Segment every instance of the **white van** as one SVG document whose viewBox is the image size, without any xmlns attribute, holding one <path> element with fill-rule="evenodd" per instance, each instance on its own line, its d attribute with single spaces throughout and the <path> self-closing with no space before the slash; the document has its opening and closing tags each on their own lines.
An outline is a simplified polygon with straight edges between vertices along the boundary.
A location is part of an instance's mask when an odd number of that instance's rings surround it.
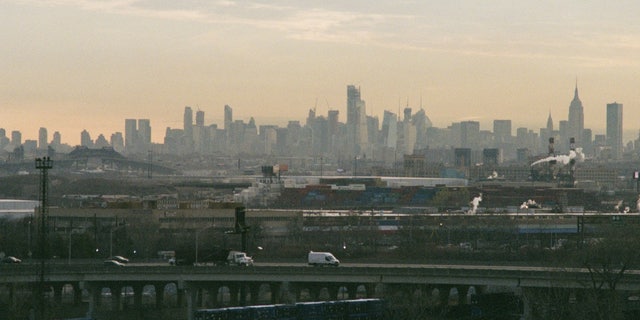
<svg viewBox="0 0 640 320">
<path fill-rule="evenodd" d="M 324 266 L 322 265 L 338 266 L 340 262 L 331 253 L 327 252 L 316 252 L 310 251 L 308 255 L 308 264 L 314 266 Z"/>
</svg>

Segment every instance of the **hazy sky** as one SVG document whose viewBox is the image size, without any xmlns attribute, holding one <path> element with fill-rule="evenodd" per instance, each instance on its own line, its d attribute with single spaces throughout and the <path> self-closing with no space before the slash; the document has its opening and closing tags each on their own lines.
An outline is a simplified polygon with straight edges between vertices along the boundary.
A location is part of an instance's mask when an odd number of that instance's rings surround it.
<svg viewBox="0 0 640 320">
<path fill-rule="evenodd" d="M 346 85 L 359 85 L 369 114 L 381 117 L 384 110 L 396 112 L 407 105 L 417 110 L 422 106 L 436 127 L 446 127 L 453 121 L 478 120 L 483 130 L 492 130 L 492 119 L 513 119 L 513 128 L 525 126 L 538 132 L 551 112 L 557 129 L 559 120 L 566 120 L 576 80 L 585 112 L 585 127 L 604 134 L 606 104 L 616 101 L 624 104 L 624 130 L 640 130 L 640 1 L 553 0 L 417 1 L 330 1 L 100 0 L 0 0 L 0 128 L 23 131 L 23 139 L 36 139 L 39 126 L 62 133 L 63 143 L 79 144 L 81 130 L 88 130 L 94 140 L 102 132 L 108 139 L 114 131 L 124 131 L 124 118 L 150 118 L 155 142 L 161 142 L 167 127 L 180 128 L 185 105 L 205 111 L 206 124 L 217 123 L 221 128 L 225 103 L 234 109 L 234 118 L 246 121 L 253 115 L 258 124 L 285 124 L 285 120 L 304 120 L 310 108 L 325 116 L 330 108 L 340 110 L 340 121 L 346 121 Z"/>
</svg>

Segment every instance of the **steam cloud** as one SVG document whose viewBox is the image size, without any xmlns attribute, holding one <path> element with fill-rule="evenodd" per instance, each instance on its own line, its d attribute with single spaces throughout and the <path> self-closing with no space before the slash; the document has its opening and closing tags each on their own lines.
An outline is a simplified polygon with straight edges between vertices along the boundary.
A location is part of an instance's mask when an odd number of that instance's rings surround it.
<svg viewBox="0 0 640 320">
<path fill-rule="evenodd" d="M 520 207 L 520 209 L 537 208 L 539 208 L 539 206 L 536 202 L 535 200 L 529 199 L 528 200 L 522 203 Z"/>
<path fill-rule="evenodd" d="M 571 160 L 575 160 L 577 162 L 583 162 L 585 157 L 583 151 L 582 153 L 582 148 L 577 148 L 574 150 L 570 150 L 569 155 L 550 156 L 543 159 L 538 160 L 532 163 L 531 166 L 538 165 L 536 164 L 542 163 L 549 162 L 554 160 L 565 165 L 569 164 Z"/>
<path fill-rule="evenodd" d="M 479 205 L 479 204 L 482 200 L 482 193 L 479 193 L 479 196 L 475 197 L 474 198 L 470 203 L 470 204 L 472 207 L 468 212 L 468 214 L 475 214 Z"/>
</svg>

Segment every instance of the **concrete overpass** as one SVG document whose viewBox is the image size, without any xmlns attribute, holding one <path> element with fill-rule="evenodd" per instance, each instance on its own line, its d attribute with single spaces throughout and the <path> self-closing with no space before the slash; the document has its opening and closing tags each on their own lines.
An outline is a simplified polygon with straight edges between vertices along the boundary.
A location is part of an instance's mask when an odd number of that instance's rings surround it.
<svg viewBox="0 0 640 320">
<path fill-rule="evenodd" d="M 185 307 L 186 319 L 191 319 L 194 309 L 217 306 L 220 293 L 225 291 L 230 299 L 227 304 L 236 305 L 271 303 L 284 303 L 299 299 L 304 291 L 310 300 L 324 299 L 339 299 L 341 294 L 350 297 L 373 297 L 384 298 L 399 293 L 410 297 L 417 289 L 427 293 L 437 287 L 446 300 L 451 288 L 455 288 L 463 298 L 472 286 L 475 292 L 480 293 L 488 287 L 505 287 L 521 290 L 544 288 L 561 288 L 569 290 L 586 290 L 593 286 L 594 276 L 588 269 L 509 266 L 463 265 L 389 265 L 355 264 L 338 267 L 315 268 L 304 265 L 285 264 L 248 267 L 226 267 L 198 266 L 174 267 L 142 264 L 119 267 L 96 265 L 60 265 L 52 264 L 47 266 L 45 281 L 54 301 L 59 301 L 63 291 L 73 288 L 74 301 L 80 304 L 82 291 L 88 292 L 88 312 L 90 316 L 100 304 L 103 288 L 110 288 L 118 307 L 126 296 L 118 294 L 125 287 L 132 288 L 131 298 L 135 306 L 142 305 L 143 288 L 153 285 L 155 294 L 152 300 L 155 307 L 161 308 L 165 303 L 165 288 L 169 285 L 175 285 L 178 305 Z M 8 299 L 13 300 L 19 299 L 17 292 L 38 282 L 39 265 L 0 265 L 0 285 L 8 289 Z M 615 289 L 622 292 L 640 291 L 640 270 L 627 270 L 617 283 Z M 259 301 L 264 290 L 269 292 L 267 301 Z M 596 276 L 595 280 L 603 282 L 605 290 L 609 284 Z M 207 303 L 205 295 L 210 297 Z"/>
</svg>

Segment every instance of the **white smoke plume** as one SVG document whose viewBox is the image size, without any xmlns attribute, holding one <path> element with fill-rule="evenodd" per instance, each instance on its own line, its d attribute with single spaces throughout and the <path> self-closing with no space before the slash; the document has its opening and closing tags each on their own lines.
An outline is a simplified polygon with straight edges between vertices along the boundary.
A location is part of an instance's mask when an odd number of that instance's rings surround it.
<svg viewBox="0 0 640 320">
<path fill-rule="evenodd" d="M 531 167 L 540 163 L 549 162 L 554 160 L 565 165 L 569 164 L 573 158 L 576 162 L 583 162 L 585 157 L 583 151 L 582 153 L 582 148 L 577 148 L 574 150 L 570 150 L 569 155 L 550 156 L 543 159 L 538 160 L 532 163 Z"/>
<path fill-rule="evenodd" d="M 472 207 L 468 212 L 468 214 L 475 214 L 479 205 L 479 204 L 482 200 L 482 193 L 479 193 L 479 196 L 473 198 L 473 199 L 470 203 L 470 204 Z"/>
<path fill-rule="evenodd" d="M 522 203 L 520 207 L 520 209 L 537 208 L 539 208 L 539 206 L 536 202 L 535 200 L 529 199 L 528 200 Z"/>
<path fill-rule="evenodd" d="M 617 204 L 614 207 L 615 212 L 621 212 L 621 209 L 623 204 L 623 200 L 619 200 Z"/>
</svg>

